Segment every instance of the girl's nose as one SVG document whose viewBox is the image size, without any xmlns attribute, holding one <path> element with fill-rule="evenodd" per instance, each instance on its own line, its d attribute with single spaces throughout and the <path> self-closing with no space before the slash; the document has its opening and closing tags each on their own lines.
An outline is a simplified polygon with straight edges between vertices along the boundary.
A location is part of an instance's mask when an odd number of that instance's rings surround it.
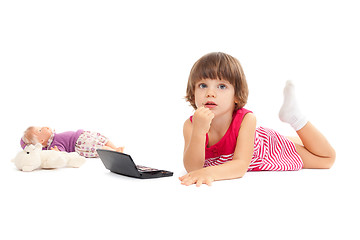
<svg viewBox="0 0 360 240">
<path fill-rule="evenodd" d="M 206 94 L 207 97 L 216 97 L 216 95 L 215 91 L 209 88 Z"/>
</svg>

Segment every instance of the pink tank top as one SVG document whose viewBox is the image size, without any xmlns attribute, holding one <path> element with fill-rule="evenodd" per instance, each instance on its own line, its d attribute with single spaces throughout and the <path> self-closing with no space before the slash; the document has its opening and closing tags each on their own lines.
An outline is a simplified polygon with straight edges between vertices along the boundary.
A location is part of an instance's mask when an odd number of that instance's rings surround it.
<svg viewBox="0 0 360 240">
<path fill-rule="evenodd" d="M 244 108 L 242 108 L 234 112 L 232 121 L 227 131 L 223 137 L 215 144 L 209 147 L 208 146 L 209 139 L 208 138 L 208 134 L 206 134 L 205 160 L 204 167 L 210 166 L 215 164 L 216 165 L 221 164 L 230 160 L 232 160 L 236 145 L 238 135 L 241 124 L 244 117 L 247 113 L 251 113 L 252 112 Z M 190 119 L 192 123 L 192 115 Z"/>
</svg>

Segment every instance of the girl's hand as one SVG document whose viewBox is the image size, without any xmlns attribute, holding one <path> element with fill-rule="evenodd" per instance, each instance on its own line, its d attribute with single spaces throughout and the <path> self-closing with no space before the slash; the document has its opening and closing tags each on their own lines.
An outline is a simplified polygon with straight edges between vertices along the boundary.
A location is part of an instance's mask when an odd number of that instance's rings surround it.
<svg viewBox="0 0 360 240">
<path fill-rule="evenodd" d="M 213 118 L 215 117 L 214 113 L 209 109 L 204 107 L 199 107 L 195 112 L 193 116 L 193 123 L 194 129 L 195 129 L 201 132 L 199 133 L 205 134 L 209 132 L 211 123 Z"/>
<path fill-rule="evenodd" d="M 197 187 L 199 187 L 203 184 L 208 184 L 206 185 L 211 186 L 212 182 L 215 180 L 208 172 L 206 168 L 204 168 L 194 171 L 191 172 L 181 177 L 179 177 L 179 179 L 181 182 L 181 184 L 188 186 L 194 184 L 196 184 Z"/>
</svg>

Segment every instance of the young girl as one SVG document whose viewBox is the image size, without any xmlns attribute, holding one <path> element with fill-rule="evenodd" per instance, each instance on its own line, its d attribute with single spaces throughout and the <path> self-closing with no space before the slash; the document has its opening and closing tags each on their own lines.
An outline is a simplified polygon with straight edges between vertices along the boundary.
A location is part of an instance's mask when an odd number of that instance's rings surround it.
<svg viewBox="0 0 360 240">
<path fill-rule="evenodd" d="M 188 81 L 186 98 L 195 109 L 195 114 L 185 121 L 183 131 L 185 143 L 183 160 L 187 174 L 179 178 L 183 185 L 195 184 L 199 186 L 203 184 L 211 185 L 212 181 L 227 179 L 241 178 L 248 171 L 284 171 L 299 170 L 303 168 L 330 168 L 335 160 L 335 152 L 324 136 L 314 127 L 300 111 L 296 102 L 294 85 L 288 80 L 284 89 L 284 101 L 279 113 L 280 120 L 290 124 L 296 131 L 300 139 L 289 139 L 270 129 L 260 127 L 256 128 L 256 118 L 252 112 L 244 108 L 247 101 L 248 93 L 247 83 L 242 67 L 237 59 L 225 53 L 210 53 L 199 59 L 192 67 Z"/>
<path fill-rule="evenodd" d="M 55 133 L 51 128 L 47 127 L 36 127 L 32 126 L 27 129 L 21 139 L 20 143 L 22 148 L 25 148 L 26 145 L 31 144 L 41 143 L 43 146 L 43 150 L 51 150 L 71 152 L 76 152 L 85 157 L 89 158 L 93 157 L 97 158 L 98 156 L 96 149 L 100 148 L 105 149 L 123 152 L 123 147 L 117 147 L 104 136 L 99 133 L 95 132 L 81 130 L 75 131 L 71 131 L 60 133 Z"/>
</svg>

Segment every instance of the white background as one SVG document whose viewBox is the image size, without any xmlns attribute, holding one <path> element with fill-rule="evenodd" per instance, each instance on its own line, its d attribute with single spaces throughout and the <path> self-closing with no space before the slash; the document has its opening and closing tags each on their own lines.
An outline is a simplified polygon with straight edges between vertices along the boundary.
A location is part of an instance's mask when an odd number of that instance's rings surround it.
<svg viewBox="0 0 360 240">
<path fill-rule="evenodd" d="M 14 1 L 1 1 L 0 8 L 1 151 L 0 172 L 1 195 L 0 200 L 0 238 L 15 239 L 29 237 L 33 239 L 94 238 L 120 239 L 125 236 L 137 239 L 194 238 L 251 239 L 263 238 L 274 239 L 310 239 L 330 237 L 358 239 L 359 208 L 358 143 L 360 59 L 359 8 L 355 1 L 177 1 L 64 1 Z M 293 129 L 278 120 L 277 114 L 282 102 L 282 89 L 287 78 L 295 81 L 300 105 L 309 118 L 328 138 L 337 151 L 337 160 L 332 170 L 302 170 L 298 172 L 271 172 L 249 173 L 242 179 L 214 183 L 212 187 L 181 186 L 177 178 L 185 173 L 182 163 L 183 140 L 182 135 L 182 123 L 194 112 L 184 99 L 188 74 L 194 62 L 203 55 L 215 51 L 226 52 L 239 59 L 247 77 L 250 93 L 247 107 L 256 114 L 259 125 L 272 128 L 285 135 L 294 135 Z M 30 125 L 51 126 L 58 132 L 81 129 L 100 131 L 117 145 L 125 146 L 125 152 L 131 154 L 136 163 L 174 171 L 174 177 L 151 180 L 132 179 L 109 173 L 98 159 L 89 159 L 85 165 L 78 169 L 45 170 L 28 173 L 18 172 L 10 161 L 20 149 L 19 140 L 24 130 Z"/>
</svg>

